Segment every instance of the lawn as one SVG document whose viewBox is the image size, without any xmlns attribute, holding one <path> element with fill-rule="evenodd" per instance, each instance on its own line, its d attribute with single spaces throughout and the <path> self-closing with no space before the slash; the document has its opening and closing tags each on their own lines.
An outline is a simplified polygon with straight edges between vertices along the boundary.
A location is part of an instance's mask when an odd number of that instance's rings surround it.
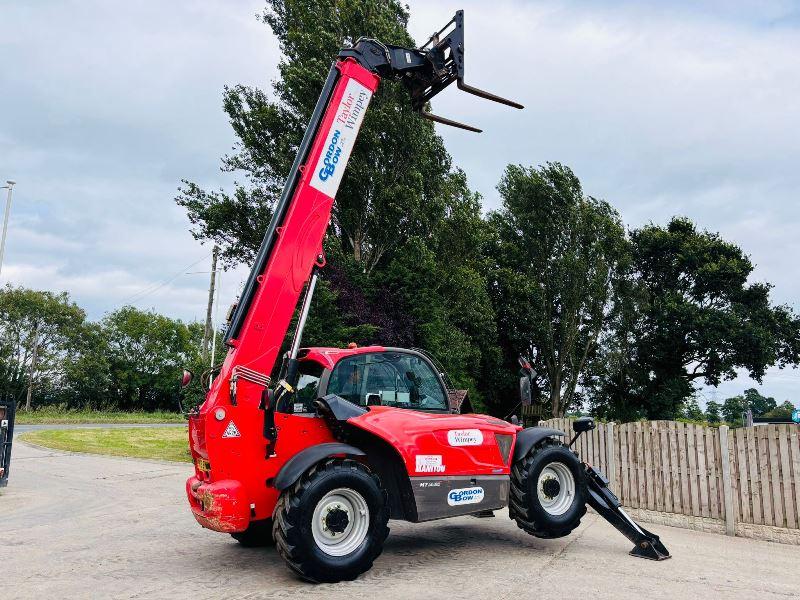
<svg viewBox="0 0 800 600">
<path fill-rule="evenodd" d="M 47 407 L 26 412 L 21 408 L 17 409 L 15 422 L 19 424 L 61 424 L 84 423 L 125 423 L 136 424 L 159 423 L 178 423 L 185 422 L 185 417 L 181 413 L 163 411 L 151 412 L 132 412 L 85 410 L 69 410 L 52 407 Z"/>
<path fill-rule="evenodd" d="M 177 461 L 191 461 L 188 445 L 188 437 L 185 427 L 166 427 L 164 428 L 121 428 L 107 429 L 97 428 L 58 430 L 44 430 L 28 432 L 20 435 L 20 439 L 39 445 L 55 449 L 96 454 Z"/>
</svg>

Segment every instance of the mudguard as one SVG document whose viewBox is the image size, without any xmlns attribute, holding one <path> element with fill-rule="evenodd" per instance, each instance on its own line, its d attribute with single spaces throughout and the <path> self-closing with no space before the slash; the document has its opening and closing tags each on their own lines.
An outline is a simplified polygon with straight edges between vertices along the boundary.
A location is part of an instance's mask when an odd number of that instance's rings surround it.
<svg viewBox="0 0 800 600">
<path fill-rule="evenodd" d="M 531 427 L 525 429 L 517 434 L 516 444 L 514 450 L 513 462 L 515 462 L 525 457 L 536 444 L 548 437 L 563 437 L 567 434 L 561 431 L 549 428 L 539 427 Z"/>
<path fill-rule="evenodd" d="M 324 443 L 309 447 L 292 457 L 281 469 L 275 478 L 274 487 L 281 491 L 294 484 L 304 472 L 321 460 L 329 457 L 343 454 L 347 456 L 365 456 L 364 452 L 353 446 L 342 443 Z"/>
</svg>

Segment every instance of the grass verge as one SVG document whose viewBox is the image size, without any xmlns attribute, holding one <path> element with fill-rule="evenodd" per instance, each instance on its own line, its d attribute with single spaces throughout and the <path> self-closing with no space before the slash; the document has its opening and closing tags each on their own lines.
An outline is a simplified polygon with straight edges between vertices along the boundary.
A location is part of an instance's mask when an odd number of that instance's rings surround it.
<svg viewBox="0 0 800 600">
<path fill-rule="evenodd" d="M 163 411 L 149 412 L 134 412 L 87 410 L 69 410 L 52 407 L 47 407 L 26 412 L 18 407 L 15 422 L 19 424 L 55 424 L 94 423 L 98 424 L 109 423 L 125 423 L 136 424 L 159 423 L 178 423 L 185 422 L 185 418 L 179 413 Z"/>
<path fill-rule="evenodd" d="M 126 428 L 104 429 L 100 428 L 82 429 L 30 431 L 20 435 L 20 439 L 39 445 L 54 449 L 96 454 L 187 462 L 191 461 L 186 430 L 181 427 L 169 428 Z"/>
</svg>

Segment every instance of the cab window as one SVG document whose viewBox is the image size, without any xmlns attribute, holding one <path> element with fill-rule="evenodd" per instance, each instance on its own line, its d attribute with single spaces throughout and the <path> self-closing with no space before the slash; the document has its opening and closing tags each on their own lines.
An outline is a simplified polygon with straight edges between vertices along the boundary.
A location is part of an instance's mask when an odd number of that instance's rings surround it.
<svg viewBox="0 0 800 600">
<path fill-rule="evenodd" d="M 336 365 L 329 379 L 327 393 L 337 395 L 359 406 L 380 405 L 423 410 L 447 410 L 446 397 L 436 374 L 427 361 L 416 355 L 397 352 L 383 352 L 357 355 L 343 359 Z"/>
<path fill-rule="evenodd" d="M 301 361 L 298 368 L 299 376 L 296 392 L 291 401 L 288 412 L 297 413 L 314 412 L 314 402 L 318 397 L 318 391 L 320 379 L 324 368 L 316 362 L 308 360 L 309 361 Z"/>
</svg>

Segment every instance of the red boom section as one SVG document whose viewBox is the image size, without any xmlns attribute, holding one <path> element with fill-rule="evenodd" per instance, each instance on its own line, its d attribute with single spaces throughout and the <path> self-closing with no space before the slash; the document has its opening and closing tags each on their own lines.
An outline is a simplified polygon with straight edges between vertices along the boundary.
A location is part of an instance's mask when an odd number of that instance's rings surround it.
<svg viewBox="0 0 800 600">
<path fill-rule="evenodd" d="M 314 263 L 322 253 L 322 243 L 329 224 L 335 193 L 347 162 L 337 153 L 340 137 L 335 133 L 344 128 L 358 100 L 353 91 L 360 89 L 350 82 L 355 82 L 373 94 L 379 83 L 379 78 L 349 59 L 338 63 L 337 67 L 341 74 L 306 164 L 300 168 L 302 173 L 284 222 L 279 226 L 277 240 L 264 272 L 258 279 L 259 286 L 238 338 L 230 342 L 232 346 L 219 375 L 209 393 L 208 400 L 226 399 L 232 369 L 236 366 L 243 366 L 268 375 L 273 369 L 280 346 L 283 341 L 304 286 L 309 279 Z M 324 179 L 315 165 L 333 172 Z M 353 144 L 358 131 L 354 131 L 349 142 Z M 337 122 L 337 116 L 346 118 L 344 123 Z M 364 102 L 361 110 L 368 108 Z M 326 194 L 321 189 L 332 193 Z"/>
<path fill-rule="evenodd" d="M 257 286 L 237 337 L 229 341 L 230 348 L 222 367 L 197 415 L 190 418 L 190 446 L 196 466 L 196 476 L 187 481 L 187 490 L 194 514 L 203 526 L 222 531 L 241 531 L 252 520 L 271 517 L 277 491 L 264 485 L 290 457 L 305 446 L 333 440 L 323 423 L 286 415 L 276 415 L 276 425 L 283 429 L 273 457 L 265 456 L 266 441 L 263 435 L 263 413 L 259 408 L 263 386 L 241 378 L 237 381 L 235 404 L 231 401 L 230 384 L 236 368 L 246 368 L 264 376 L 271 373 L 300 296 L 315 264 L 322 264 L 322 243 L 329 224 L 335 195 L 370 99 L 381 79 L 349 58 L 336 63 L 339 76 L 299 177 L 284 217 L 277 227 L 275 239 L 264 268 L 256 280 Z"/>
</svg>

